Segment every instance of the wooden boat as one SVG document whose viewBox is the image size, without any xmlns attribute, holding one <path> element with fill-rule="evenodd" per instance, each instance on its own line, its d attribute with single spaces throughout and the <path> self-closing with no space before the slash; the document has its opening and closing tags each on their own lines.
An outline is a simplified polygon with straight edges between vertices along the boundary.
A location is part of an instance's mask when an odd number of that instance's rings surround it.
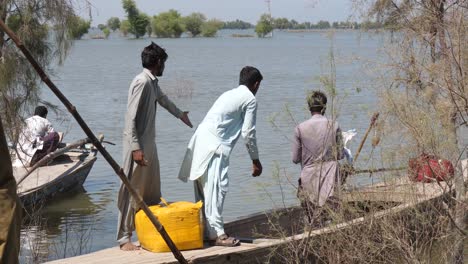
<svg viewBox="0 0 468 264">
<path fill-rule="evenodd" d="M 402 215 L 412 215 L 413 210 L 440 203 L 445 203 L 447 197 L 452 194 L 451 186 L 444 182 L 424 183 L 411 182 L 407 177 L 403 177 L 365 187 L 360 189 L 346 191 L 343 195 L 343 201 L 349 204 L 354 204 L 356 208 L 361 208 L 350 219 L 313 230 L 304 231 L 301 227 L 301 208 L 297 207 L 278 209 L 246 216 L 225 224 L 226 232 L 241 239 L 242 245 L 235 247 L 204 246 L 205 248 L 181 252 L 190 263 L 282 263 L 282 261 L 275 260 L 273 252 L 283 249 L 289 244 L 307 239 L 318 240 L 322 237 L 331 235 L 337 232 L 349 230 L 364 225 L 370 221 L 380 221 L 386 218 Z M 178 263 L 171 252 L 163 253 L 153 253 L 143 250 L 129 252 L 121 251 L 117 246 L 88 254 L 50 262 L 55 264 L 70 263 Z M 464 160 L 464 173 L 465 182 L 468 177 L 467 169 L 468 160 Z"/>
<path fill-rule="evenodd" d="M 33 171 L 25 179 L 24 177 L 32 168 L 17 167 L 13 167 L 14 175 L 18 183 L 17 192 L 24 206 L 27 207 L 39 205 L 57 195 L 82 186 L 86 179 L 96 160 L 97 151 L 90 148 L 72 148 L 63 152 L 45 165 L 39 167 Z M 60 151 L 59 148 L 56 152 Z"/>
</svg>

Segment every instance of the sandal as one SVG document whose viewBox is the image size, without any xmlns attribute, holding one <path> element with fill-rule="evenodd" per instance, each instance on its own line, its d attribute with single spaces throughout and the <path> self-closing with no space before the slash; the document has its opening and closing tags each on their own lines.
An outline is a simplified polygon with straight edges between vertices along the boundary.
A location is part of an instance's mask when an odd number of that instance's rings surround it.
<svg viewBox="0 0 468 264">
<path fill-rule="evenodd" d="M 239 246 L 241 241 L 233 237 L 229 237 L 228 235 L 224 234 L 220 236 L 218 236 L 218 237 L 215 241 L 214 245 L 217 246 L 221 246 L 230 247 Z"/>
</svg>

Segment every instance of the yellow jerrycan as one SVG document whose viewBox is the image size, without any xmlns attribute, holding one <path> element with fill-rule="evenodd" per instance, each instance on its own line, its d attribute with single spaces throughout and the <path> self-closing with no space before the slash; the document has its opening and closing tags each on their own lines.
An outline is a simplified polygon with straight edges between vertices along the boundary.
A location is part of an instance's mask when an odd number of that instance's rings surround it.
<svg viewBox="0 0 468 264">
<path fill-rule="evenodd" d="M 164 227 L 170 237 L 179 250 L 185 250 L 203 248 L 203 229 L 204 229 L 202 213 L 201 214 L 202 201 L 195 203 L 183 201 L 168 204 L 167 201 L 161 198 L 162 204 L 149 207 L 152 212 L 159 220 Z M 135 223 L 136 231 L 141 247 L 152 252 L 169 252 L 170 250 L 161 236 L 143 211 L 139 210 L 135 216 Z"/>
</svg>

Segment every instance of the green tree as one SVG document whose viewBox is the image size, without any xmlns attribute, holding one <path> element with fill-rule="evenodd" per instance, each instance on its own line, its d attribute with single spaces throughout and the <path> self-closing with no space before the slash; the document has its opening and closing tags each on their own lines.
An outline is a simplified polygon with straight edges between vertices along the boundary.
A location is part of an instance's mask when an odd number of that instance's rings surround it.
<svg viewBox="0 0 468 264">
<path fill-rule="evenodd" d="M 277 18 L 273 20 L 273 24 L 274 28 L 282 30 L 285 29 L 289 29 L 291 28 L 291 24 L 287 18 Z"/>
<path fill-rule="evenodd" d="M 188 16 L 184 17 L 184 24 L 187 31 L 191 33 L 192 37 L 195 37 L 200 34 L 202 30 L 202 25 L 206 22 L 206 18 L 203 14 L 199 13 L 193 13 Z"/>
<path fill-rule="evenodd" d="M 110 33 L 110 32 L 109 28 L 106 27 L 102 30 L 106 39 L 109 37 Z"/>
<path fill-rule="evenodd" d="M 296 20 L 292 19 L 290 22 L 290 28 L 293 29 L 297 29 L 297 28 L 299 24 Z"/>
<path fill-rule="evenodd" d="M 151 23 L 152 25 L 153 32 L 157 37 L 170 38 L 179 38 L 184 31 L 184 23 L 183 19 L 178 11 L 172 9 L 167 12 L 160 13 L 159 15 L 154 16 Z"/>
<path fill-rule="evenodd" d="M 19 37 L 24 45 L 43 68 L 50 68 L 52 62 L 62 63 L 72 43 L 68 30 L 69 26 L 75 21 L 75 12 L 73 4 L 77 1 L 61 0 L 33 0 L 11 1 L 0 0 L 0 17 Z M 29 116 L 38 103 L 49 104 L 40 97 L 40 79 L 25 57 L 19 53 L 12 41 L 7 41 L 6 33 L 0 30 L 0 114 L 4 123 L 7 136 L 11 142 L 16 142 L 19 130 L 22 126 L 23 116 Z M 51 35 L 50 30 L 55 30 Z"/>
<path fill-rule="evenodd" d="M 232 21 L 224 22 L 223 28 L 226 29 L 247 29 L 255 27 L 251 24 L 247 22 L 237 19 L 234 21 Z"/>
<path fill-rule="evenodd" d="M 331 27 L 329 22 L 327 21 L 320 20 L 316 25 L 318 29 L 327 29 Z"/>
<path fill-rule="evenodd" d="M 120 23 L 121 25 L 120 19 L 117 17 L 112 17 L 108 19 L 107 24 L 108 28 L 112 30 L 113 31 L 114 31 L 120 28 Z"/>
<path fill-rule="evenodd" d="M 128 20 L 122 20 L 121 24 L 120 25 L 120 30 L 121 34 L 125 37 L 127 36 L 130 30 L 131 25 L 130 24 Z"/>
<path fill-rule="evenodd" d="M 263 38 L 264 37 L 273 31 L 272 18 L 267 14 L 263 14 L 257 24 L 255 28 L 255 31 L 259 37 Z"/>
<path fill-rule="evenodd" d="M 68 33 L 70 38 L 75 39 L 81 39 L 84 34 L 88 33 L 88 31 L 91 25 L 91 22 L 84 19 L 78 16 L 73 16 L 68 26 Z"/>
<path fill-rule="evenodd" d="M 218 30 L 222 28 L 223 26 L 223 22 L 219 20 L 215 19 L 211 19 L 203 23 L 201 30 L 202 30 L 201 35 L 204 37 L 212 37 L 216 36 Z"/>
<path fill-rule="evenodd" d="M 106 29 L 106 25 L 102 24 L 98 24 L 97 28 L 102 31 L 105 27 Z"/>
<path fill-rule="evenodd" d="M 140 12 L 136 6 L 136 5 L 135 1 L 131 0 L 122 0 L 123 7 L 125 11 L 127 14 L 127 18 L 130 25 L 129 32 L 135 35 L 135 38 L 138 38 L 144 36 L 147 31 L 147 27 L 150 22 L 150 18 L 145 14 Z"/>
</svg>

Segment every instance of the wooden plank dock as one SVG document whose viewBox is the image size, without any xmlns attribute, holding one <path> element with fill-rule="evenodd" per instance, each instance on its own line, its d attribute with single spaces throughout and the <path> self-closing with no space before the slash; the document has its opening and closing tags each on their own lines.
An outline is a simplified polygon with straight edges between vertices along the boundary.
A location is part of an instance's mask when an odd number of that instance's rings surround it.
<svg viewBox="0 0 468 264">
<path fill-rule="evenodd" d="M 237 247 L 225 247 L 213 246 L 195 250 L 181 251 L 185 258 L 191 263 L 256 263 L 268 261 L 268 255 L 281 245 L 294 240 L 300 240 L 304 238 L 325 235 L 363 223 L 367 216 L 363 216 L 341 223 L 332 225 L 319 229 L 303 233 L 295 234 L 282 238 L 253 238 Z M 343 194 L 343 200 L 352 202 L 365 200 L 375 201 L 392 202 L 397 205 L 387 209 L 372 213 L 375 220 L 386 216 L 401 213 L 416 206 L 432 202 L 453 190 L 446 182 L 424 183 L 413 183 L 406 176 L 387 182 L 377 184 L 357 190 L 353 190 Z M 129 252 L 121 251 L 117 246 L 88 254 L 49 262 L 54 264 L 89 263 L 106 263 L 125 264 L 132 263 L 136 264 L 151 263 L 178 263 L 171 252 L 163 253 L 153 253 L 142 249 L 138 251 Z M 267 213 L 260 213 L 241 218 L 225 225 L 226 232 L 239 238 L 248 237 L 254 228 L 257 232 L 268 234 L 269 223 Z M 299 207 L 298 210 L 288 211 L 284 220 L 281 215 L 277 220 L 281 222 L 293 219 L 298 219 L 299 215 L 293 215 L 299 212 Z M 463 161 L 465 182 L 468 177 L 467 168 L 468 160 Z"/>
</svg>

